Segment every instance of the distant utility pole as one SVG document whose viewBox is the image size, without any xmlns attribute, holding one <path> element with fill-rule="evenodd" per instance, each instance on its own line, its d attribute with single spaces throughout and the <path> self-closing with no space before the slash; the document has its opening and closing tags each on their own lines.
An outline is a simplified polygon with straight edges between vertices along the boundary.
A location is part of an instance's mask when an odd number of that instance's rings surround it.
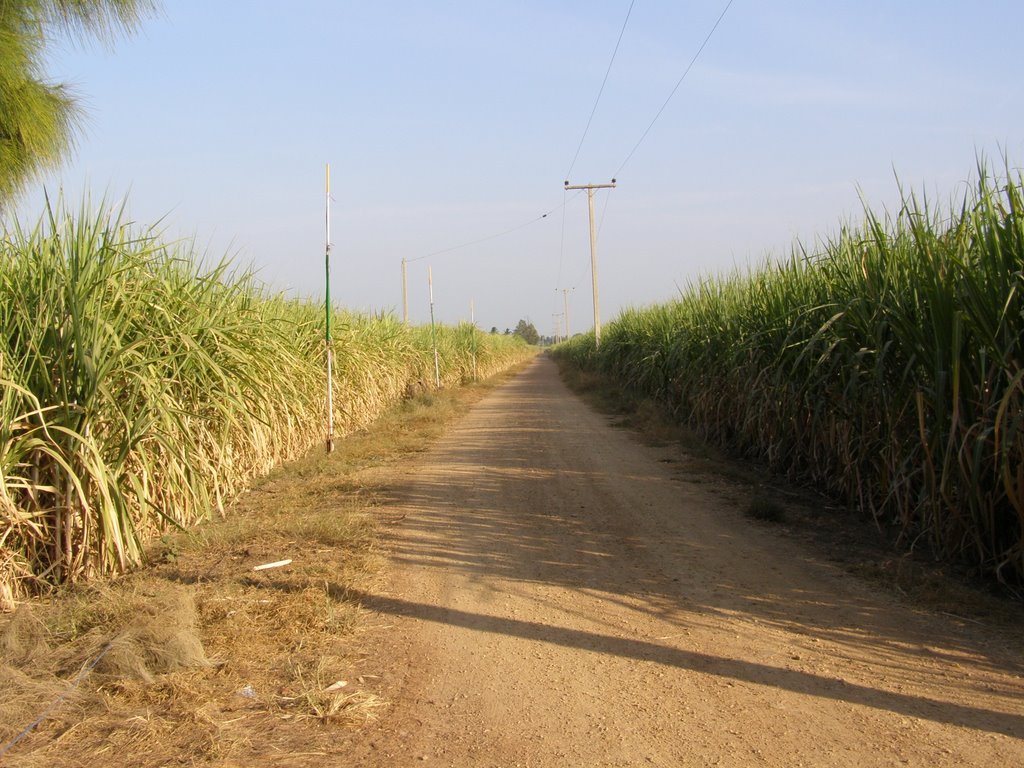
<svg viewBox="0 0 1024 768">
<path fill-rule="evenodd" d="M 402 285 L 403 322 L 405 325 L 409 325 L 408 298 L 407 271 L 407 259 L 403 257 L 401 263 Z"/>
<path fill-rule="evenodd" d="M 598 282 L 596 252 L 596 232 L 595 228 L 593 194 L 595 189 L 610 188 L 615 188 L 617 181 L 613 178 L 609 184 L 570 185 L 567 179 L 564 184 L 565 190 L 586 190 L 588 195 L 589 220 L 590 228 L 590 241 L 592 276 L 594 321 L 595 347 L 599 349 L 601 332 L 598 292 Z"/>
<path fill-rule="evenodd" d="M 569 320 L 569 316 L 567 296 L 568 292 L 573 289 L 561 288 L 563 294 L 564 310 L 565 340 L 570 339 Z"/>
</svg>

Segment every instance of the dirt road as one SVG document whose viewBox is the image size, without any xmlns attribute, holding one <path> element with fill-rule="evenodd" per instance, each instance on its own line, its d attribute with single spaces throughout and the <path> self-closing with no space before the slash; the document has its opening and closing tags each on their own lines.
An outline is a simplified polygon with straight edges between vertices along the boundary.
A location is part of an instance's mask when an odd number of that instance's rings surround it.
<svg viewBox="0 0 1024 768">
<path fill-rule="evenodd" d="M 1019 644 L 964 621 L 916 612 L 809 554 L 798 542 L 742 515 L 737 489 L 693 473 L 669 450 L 646 447 L 583 404 L 563 386 L 552 362 L 542 359 L 485 399 L 418 464 L 389 480 L 385 545 L 391 562 L 387 586 L 362 598 L 372 617 L 368 642 L 376 651 L 365 672 L 392 704 L 377 724 L 350 738 L 352 764 L 486 766 L 1024 766 L 1024 673 Z"/>
</svg>

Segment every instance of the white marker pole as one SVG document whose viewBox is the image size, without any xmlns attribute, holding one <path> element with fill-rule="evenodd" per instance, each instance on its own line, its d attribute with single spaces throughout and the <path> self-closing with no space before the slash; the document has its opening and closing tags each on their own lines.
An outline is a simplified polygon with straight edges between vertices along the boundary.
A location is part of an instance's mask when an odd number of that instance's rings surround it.
<svg viewBox="0 0 1024 768">
<path fill-rule="evenodd" d="M 477 352 L 476 337 L 474 300 L 471 298 L 470 303 L 471 331 L 472 373 L 474 383 L 478 380 L 477 373 Z"/>
<path fill-rule="evenodd" d="M 435 374 L 435 385 L 436 389 L 440 389 L 439 360 L 437 344 L 434 315 L 434 303 L 432 283 L 432 270 L 428 265 L 428 281 L 432 338 L 434 362 Z"/>
<path fill-rule="evenodd" d="M 332 367 L 331 307 L 330 292 L 330 252 L 331 248 L 330 235 L 330 170 L 328 162 L 326 169 L 326 212 L 325 216 L 326 232 L 325 263 L 325 336 L 326 358 L 327 414 L 327 425 L 326 448 L 328 453 L 333 452 L 334 423 L 333 402 Z"/>
</svg>

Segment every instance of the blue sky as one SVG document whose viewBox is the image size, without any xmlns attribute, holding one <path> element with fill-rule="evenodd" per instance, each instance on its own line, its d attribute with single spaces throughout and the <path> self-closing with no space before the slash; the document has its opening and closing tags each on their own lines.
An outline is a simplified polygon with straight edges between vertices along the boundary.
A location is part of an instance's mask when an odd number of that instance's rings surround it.
<svg viewBox="0 0 1024 768">
<path fill-rule="evenodd" d="M 523 316 L 549 334 L 562 307 L 561 288 L 570 288 L 570 330 L 577 332 L 592 326 L 586 198 L 564 194 L 562 187 L 630 4 L 629 0 L 511 0 L 243 3 L 165 0 L 162 14 L 111 49 L 57 45 L 50 51 L 50 77 L 73 83 L 87 114 L 75 154 L 59 171 L 40 179 L 21 206 L 28 218 L 39 214 L 42 187 L 70 198 L 127 198 L 132 218 L 147 225 L 160 220 L 169 237 L 194 237 L 199 249 L 255 268 L 270 288 L 322 296 L 324 241 L 324 165 L 332 167 L 332 295 L 337 303 L 357 309 L 401 311 L 400 261 L 409 258 L 411 319 L 428 320 L 426 268 L 433 267 L 437 318 L 449 323 L 467 318 L 472 298 L 480 327 L 512 327 Z M 618 171 L 618 188 L 596 195 L 600 227 L 598 251 L 602 317 L 606 323 L 624 307 L 671 299 L 681 284 L 787 252 L 795 237 L 809 243 L 859 215 L 861 193 L 874 206 L 895 206 L 897 181 L 946 201 L 972 176 L 978 155 L 1024 163 L 1024 105 L 1018 35 L 1024 27 L 1024 3 L 1014 0 L 735 1 L 685 81 L 629 162 L 619 170 L 725 6 L 725 0 L 636 0 L 603 95 L 569 180 L 575 184 L 606 182 Z M 552 214 L 502 237 L 428 256 L 532 221 L 549 210 Z"/>
</svg>

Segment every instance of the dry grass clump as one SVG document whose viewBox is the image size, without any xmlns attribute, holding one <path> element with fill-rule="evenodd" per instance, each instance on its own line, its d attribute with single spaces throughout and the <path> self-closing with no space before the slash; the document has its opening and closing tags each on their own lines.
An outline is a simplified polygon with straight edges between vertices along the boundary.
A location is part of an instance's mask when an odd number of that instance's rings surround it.
<svg viewBox="0 0 1024 768">
<path fill-rule="evenodd" d="M 370 584 L 376 561 L 367 506 L 340 502 L 343 491 L 321 494 L 321 509 L 303 507 L 306 483 L 328 487 L 333 481 L 327 472 L 298 482 L 283 475 L 235 505 L 227 519 L 163 544 L 175 554 L 152 568 L 100 586 L 76 589 L 8 616 L 0 633 L 0 679 L 10 682 L 0 693 L 0 748 L 45 712 L 43 722 L 10 752 L 23 766 L 115 762 L 122 765 L 155 766 L 178 760 L 233 760 L 271 739 L 280 744 L 313 736 L 279 729 L 289 723 L 359 724 L 381 705 L 376 695 L 357 686 L 326 690 L 361 658 L 352 645 L 361 610 L 347 595 Z M 257 563 L 291 558 L 291 566 L 253 572 Z M 335 677 L 320 685 L 329 669 Z"/>
<path fill-rule="evenodd" d="M 196 607 L 189 589 L 177 585 L 152 581 L 135 584 L 129 589 L 106 588 L 85 590 L 36 607 L 22 606 L 0 626 L 0 748 L 13 750 L 12 742 L 32 737 L 32 729 L 54 738 L 82 719 L 84 712 L 101 702 L 103 686 L 115 682 L 152 684 L 159 675 L 211 666 L 199 635 Z"/>
<path fill-rule="evenodd" d="M 97 672 L 117 678 L 125 678 L 153 683 L 158 675 L 190 669 L 212 666 L 198 633 L 198 615 L 192 594 L 184 588 L 160 585 L 153 593 L 146 595 L 146 600 L 135 609 L 135 616 L 125 629 L 110 641 L 109 649 L 97 665 Z"/>
<path fill-rule="evenodd" d="M 39 670 L 30 675 L 21 669 L 0 661 L 0 685 L 2 689 L 0 696 L 0 748 L 13 742 L 42 713 L 51 705 L 58 701 L 68 687 L 68 682 L 60 679 L 56 675 Z M 61 717 L 70 717 L 79 711 L 76 706 L 82 697 L 78 691 L 70 691 L 65 698 L 62 711 L 57 715 Z"/>
<path fill-rule="evenodd" d="M 27 665 L 34 661 L 36 657 L 48 650 L 48 639 L 50 634 L 46 626 L 30 606 L 24 604 L 14 612 L 0 631 L 0 658 L 7 663 Z"/>
<path fill-rule="evenodd" d="M 337 673 L 331 674 L 326 664 L 321 660 L 311 670 L 296 661 L 291 666 L 291 675 L 298 694 L 290 699 L 298 705 L 299 717 L 312 717 L 326 724 L 358 726 L 376 718 L 379 711 L 388 704 L 377 695 L 365 690 L 349 690 L 349 681 L 339 678 Z"/>
</svg>

